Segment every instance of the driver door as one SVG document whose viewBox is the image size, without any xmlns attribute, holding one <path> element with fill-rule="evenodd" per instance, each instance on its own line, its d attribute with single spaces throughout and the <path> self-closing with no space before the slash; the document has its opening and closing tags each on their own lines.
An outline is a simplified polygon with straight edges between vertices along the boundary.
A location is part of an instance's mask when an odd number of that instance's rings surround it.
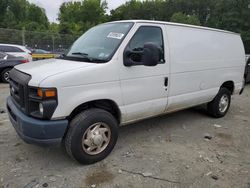
<svg viewBox="0 0 250 188">
<path fill-rule="evenodd" d="M 127 53 L 127 51 L 132 51 L 137 52 L 130 56 L 131 60 L 136 62 L 142 60 L 138 52 L 142 50 L 145 43 L 152 43 L 157 44 L 161 52 L 158 64 L 155 66 L 150 67 L 142 65 L 134 65 L 127 67 L 123 65 L 121 66 L 120 75 L 122 94 L 124 109 L 126 113 L 125 119 L 122 120 L 126 122 L 125 123 L 142 119 L 149 117 L 158 115 L 164 112 L 167 104 L 168 88 L 169 66 L 169 62 L 166 57 L 168 54 L 166 49 L 164 33 L 164 26 L 155 24 L 137 24 L 134 30 L 133 35 L 123 50 L 123 54 Z M 125 60 L 123 58 L 122 62 Z"/>
</svg>

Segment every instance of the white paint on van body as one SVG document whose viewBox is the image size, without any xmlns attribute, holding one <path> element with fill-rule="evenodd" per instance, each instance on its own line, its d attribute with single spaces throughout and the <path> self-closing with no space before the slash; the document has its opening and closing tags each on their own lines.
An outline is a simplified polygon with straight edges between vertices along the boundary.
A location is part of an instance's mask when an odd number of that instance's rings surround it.
<svg viewBox="0 0 250 188">
<path fill-rule="evenodd" d="M 245 57 L 243 44 L 239 35 L 234 33 L 208 28 L 163 22 L 137 20 L 132 28 L 110 61 L 103 64 L 98 64 L 60 60 L 49 60 L 49 63 L 39 62 L 16 66 L 16 68 L 33 76 L 29 85 L 43 87 L 56 87 L 58 91 L 58 106 L 51 119 L 58 119 L 67 117 L 78 106 L 86 102 L 103 99 L 108 99 L 114 101 L 118 106 L 122 114 L 121 124 L 125 124 L 150 117 L 205 103 L 211 101 L 216 95 L 222 84 L 227 81 L 233 81 L 235 88 L 234 92 L 238 94 L 243 86 L 243 76 L 245 64 Z M 129 41 L 140 26 L 151 26 L 149 25 L 157 26 L 161 28 L 163 32 L 165 56 L 165 63 L 153 67 L 137 66 L 125 67 L 123 64 L 123 52 Z M 164 86 L 164 80 L 168 76 L 168 87 Z"/>
</svg>

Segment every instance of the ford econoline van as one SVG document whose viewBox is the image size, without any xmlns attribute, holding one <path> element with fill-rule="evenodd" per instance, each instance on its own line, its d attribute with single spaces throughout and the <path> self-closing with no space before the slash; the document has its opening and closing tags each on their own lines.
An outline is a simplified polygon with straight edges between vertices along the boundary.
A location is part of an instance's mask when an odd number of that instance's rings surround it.
<svg viewBox="0 0 250 188">
<path fill-rule="evenodd" d="M 155 21 L 129 20 L 106 23 L 93 27 L 81 36 L 61 58 L 34 62 L 16 66 L 10 73 L 10 95 L 7 100 L 7 107 L 10 120 L 19 136 L 28 143 L 41 144 L 51 144 L 62 142 L 70 156 L 83 164 L 90 164 L 104 159 L 113 149 L 118 137 L 118 127 L 129 123 L 199 105 L 206 104 L 208 113 L 215 118 L 223 117 L 229 109 L 232 95 L 242 93 L 244 86 L 245 52 L 241 38 L 239 34 L 221 30 L 195 26 Z"/>
</svg>

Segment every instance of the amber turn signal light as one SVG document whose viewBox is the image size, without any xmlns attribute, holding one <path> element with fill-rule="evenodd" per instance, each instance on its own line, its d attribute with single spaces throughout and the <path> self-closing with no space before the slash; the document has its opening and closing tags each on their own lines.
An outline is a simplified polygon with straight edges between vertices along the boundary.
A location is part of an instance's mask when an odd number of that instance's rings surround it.
<svg viewBox="0 0 250 188">
<path fill-rule="evenodd" d="M 56 90 L 54 89 L 44 89 L 44 90 L 40 88 L 37 90 L 37 95 L 42 98 L 45 98 L 56 97 Z"/>
</svg>

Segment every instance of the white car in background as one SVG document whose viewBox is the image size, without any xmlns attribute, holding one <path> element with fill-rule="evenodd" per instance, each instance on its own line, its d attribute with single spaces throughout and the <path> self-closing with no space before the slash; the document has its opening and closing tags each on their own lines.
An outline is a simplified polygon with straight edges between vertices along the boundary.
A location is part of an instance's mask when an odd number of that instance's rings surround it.
<svg viewBox="0 0 250 188">
<path fill-rule="evenodd" d="M 31 51 L 26 48 L 25 46 L 10 44 L 0 44 L 0 51 L 17 57 L 22 57 L 28 60 L 28 61 L 32 61 L 32 55 Z"/>
</svg>

